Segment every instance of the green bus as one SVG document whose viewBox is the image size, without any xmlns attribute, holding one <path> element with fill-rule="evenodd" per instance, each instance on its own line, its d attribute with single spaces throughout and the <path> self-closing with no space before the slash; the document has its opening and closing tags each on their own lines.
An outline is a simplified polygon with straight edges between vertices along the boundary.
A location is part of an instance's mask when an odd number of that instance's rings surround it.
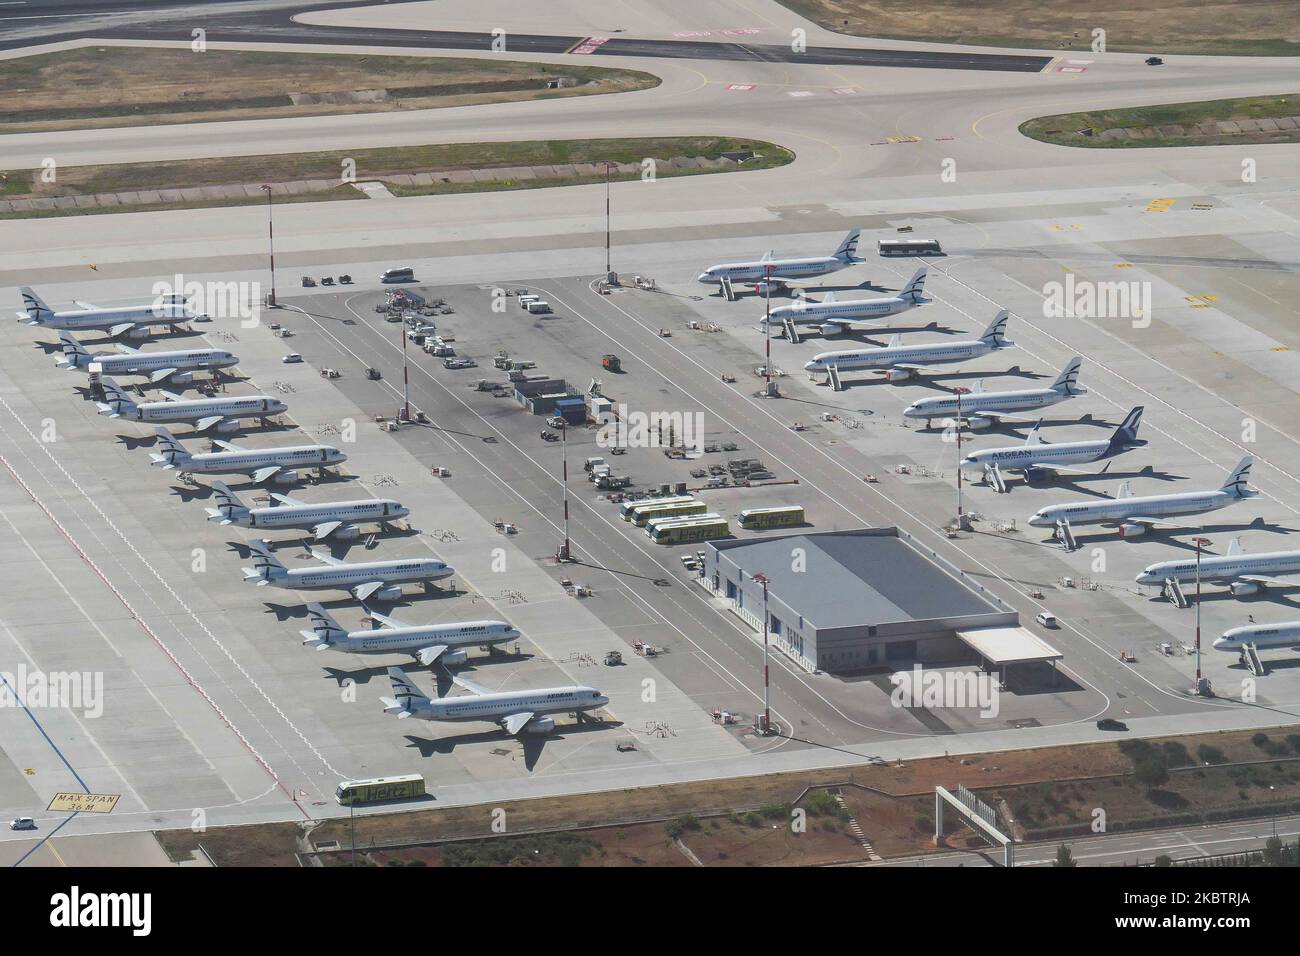
<svg viewBox="0 0 1300 956">
<path fill-rule="evenodd" d="M 740 512 L 739 519 L 740 527 L 746 530 L 753 530 L 805 524 L 805 511 L 802 506 L 790 505 L 765 508 L 747 509 Z"/>
<path fill-rule="evenodd" d="M 417 798 L 426 795 L 425 780 L 420 774 L 405 775 L 341 782 L 336 789 L 336 800 L 340 805 L 347 806 L 368 803 Z"/>
<path fill-rule="evenodd" d="M 671 522 L 657 523 L 648 533 L 652 541 L 659 544 L 678 544 L 711 540 L 731 536 L 728 520 L 718 515 L 704 515 Z"/>
<path fill-rule="evenodd" d="M 652 520 L 670 518 L 681 518 L 702 515 L 708 512 L 708 507 L 704 502 L 697 500 L 682 503 L 660 505 L 656 507 L 650 507 L 634 512 L 631 521 L 636 527 L 644 527 Z"/>
<path fill-rule="evenodd" d="M 631 520 L 638 509 L 659 505 L 687 503 L 696 500 L 693 496 L 673 496 L 667 497 L 644 499 L 623 502 L 620 507 L 620 516 L 625 520 Z"/>
</svg>

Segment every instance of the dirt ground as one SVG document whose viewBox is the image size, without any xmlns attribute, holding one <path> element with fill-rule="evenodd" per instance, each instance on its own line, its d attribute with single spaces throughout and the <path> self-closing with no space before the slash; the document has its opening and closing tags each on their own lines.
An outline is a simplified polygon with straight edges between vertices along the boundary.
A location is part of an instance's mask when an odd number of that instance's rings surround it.
<svg viewBox="0 0 1300 956">
<path fill-rule="evenodd" d="M 1284 129 L 1227 134 L 1203 133 L 1192 128 L 1204 122 L 1266 119 L 1300 116 L 1300 94 L 1289 94 L 1182 103 L 1134 108 L 1043 116 L 1026 121 L 1019 128 L 1022 134 L 1041 141 L 1070 146 L 1097 148 L 1129 148 L 1293 142 L 1300 140 L 1300 129 Z M 1140 139 L 1113 139 L 1095 135 L 1101 131 L 1116 129 L 1158 130 L 1174 126 L 1184 127 L 1183 135 L 1146 135 Z"/>
<path fill-rule="evenodd" d="M 1094 28 L 1105 29 L 1106 50 L 1155 53 L 1206 53 L 1252 55 L 1300 55 L 1300 6 L 1292 0 L 1114 0 L 931 0 L 923 4 L 905 0 L 780 0 L 786 6 L 826 28 L 849 35 L 982 45 L 1086 52 L 1092 48 Z"/>
<path fill-rule="evenodd" d="M 636 71 L 503 60 L 216 50 L 199 53 L 188 50 L 107 46 L 85 48 L 0 61 L 0 123 L 9 132 L 17 132 L 419 109 L 637 90 L 658 85 L 658 78 Z M 574 84 L 550 90 L 547 83 L 562 78 Z"/>
</svg>

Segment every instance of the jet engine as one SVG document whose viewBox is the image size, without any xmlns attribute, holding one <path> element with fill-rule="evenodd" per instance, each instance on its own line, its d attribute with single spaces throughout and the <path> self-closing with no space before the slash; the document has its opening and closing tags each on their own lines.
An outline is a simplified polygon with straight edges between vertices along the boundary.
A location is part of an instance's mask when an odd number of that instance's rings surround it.
<svg viewBox="0 0 1300 956">
<path fill-rule="evenodd" d="M 904 381 L 912 378 L 915 373 L 908 369 L 895 369 L 889 369 L 886 373 L 886 379 L 891 382 Z"/>
<path fill-rule="evenodd" d="M 168 377 L 168 381 L 174 384 L 181 385 L 187 385 L 192 383 L 194 379 L 194 373 L 191 371 L 184 371 L 174 373 Z"/>
<path fill-rule="evenodd" d="M 380 601 L 389 602 L 394 602 L 400 600 L 402 595 L 402 590 L 400 585 L 390 585 L 382 588 L 375 593 L 375 598 Z"/>
<path fill-rule="evenodd" d="M 845 326 L 840 323 L 832 323 L 828 322 L 820 325 L 819 329 L 822 335 L 827 336 L 839 335 L 845 331 Z"/>
<path fill-rule="evenodd" d="M 287 469 L 276 473 L 272 480 L 275 484 L 290 485 L 295 484 L 299 479 L 298 471 L 291 469 Z"/>
<path fill-rule="evenodd" d="M 341 541 L 352 541 L 360 538 L 360 530 L 356 525 L 345 524 L 336 529 L 332 534 L 335 539 Z"/>
<path fill-rule="evenodd" d="M 138 340 L 144 339 L 149 337 L 151 333 L 149 327 L 137 326 L 132 328 L 125 333 L 125 337 L 129 339 Z"/>
<path fill-rule="evenodd" d="M 438 658 L 441 663 L 448 667 L 460 666 L 466 663 L 468 659 L 468 653 L 465 649 L 447 650 Z"/>
<path fill-rule="evenodd" d="M 217 432 L 223 434 L 230 434 L 238 431 L 240 427 L 239 421 L 232 419 L 227 419 L 217 423 L 216 428 Z"/>
<path fill-rule="evenodd" d="M 1146 525 L 1138 523 L 1122 523 L 1119 528 L 1120 534 L 1124 539 L 1131 539 L 1143 536 L 1147 533 L 1148 529 Z"/>
<path fill-rule="evenodd" d="M 547 734 L 552 732 L 555 728 L 555 722 L 553 718 L 544 716 L 534 718 L 524 728 L 524 733 L 535 734 Z"/>
<path fill-rule="evenodd" d="M 1256 594 L 1263 590 L 1262 586 L 1258 582 L 1240 581 L 1234 581 L 1229 586 L 1229 590 L 1234 597 L 1242 597 Z"/>
</svg>

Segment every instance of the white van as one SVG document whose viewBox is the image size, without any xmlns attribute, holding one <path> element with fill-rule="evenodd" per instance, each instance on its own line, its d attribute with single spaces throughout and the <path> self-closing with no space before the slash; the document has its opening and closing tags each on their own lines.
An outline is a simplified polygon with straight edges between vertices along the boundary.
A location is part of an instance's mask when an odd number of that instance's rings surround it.
<svg viewBox="0 0 1300 956">
<path fill-rule="evenodd" d="M 415 277 L 412 268 L 407 267 L 386 270 L 381 276 L 381 282 L 386 283 L 411 282 L 415 281 Z"/>
<path fill-rule="evenodd" d="M 1044 611 L 1037 614 L 1035 619 L 1038 624 L 1045 628 L 1053 629 L 1058 626 L 1056 615 L 1048 611 Z"/>
<path fill-rule="evenodd" d="M 535 299 L 527 304 L 526 309 L 531 314 L 548 314 L 552 311 L 548 302 L 540 299 Z"/>
</svg>

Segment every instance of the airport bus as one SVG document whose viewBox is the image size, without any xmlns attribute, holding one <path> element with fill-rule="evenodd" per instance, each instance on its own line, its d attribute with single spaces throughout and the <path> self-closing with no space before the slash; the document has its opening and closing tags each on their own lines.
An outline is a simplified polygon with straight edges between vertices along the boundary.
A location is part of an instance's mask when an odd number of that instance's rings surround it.
<svg viewBox="0 0 1300 956">
<path fill-rule="evenodd" d="M 633 513 L 631 520 L 636 527 L 645 527 L 651 519 L 674 518 L 702 515 L 708 512 L 708 507 L 703 501 L 693 500 L 692 501 L 673 504 L 668 504 L 641 509 Z"/>
<path fill-rule="evenodd" d="M 746 530 L 753 530 L 805 524 L 805 511 L 802 506 L 789 505 L 773 507 L 741 510 L 739 517 L 740 527 Z"/>
<path fill-rule="evenodd" d="M 340 782 L 336 789 L 336 800 L 340 805 L 347 806 L 367 803 L 417 798 L 426 795 L 425 780 L 420 774 L 407 775 Z"/>
<path fill-rule="evenodd" d="M 705 515 L 669 522 L 657 523 L 648 533 L 652 541 L 659 544 L 677 544 L 712 540 L 731 536 L 728 520 L 718 515 Z"/>
<path fill-rule="evenodd" d="M 898 256 L 939 255 L 942 251 L 939 241 L 934 239 L 883 239 L 878 241 L 878 251 L 881 256 Z"/>
<path fill-rule="evenodd" d="M 670 496 L 655 498 L 644 499 L 623 502 L 620 507 L 620 516 L 625 520 L 632 520 L 634 513 L 639 509 L 657 505 L 670 504 L 677 504 L 691 502 L 697 500 L 692 496 Z"/>
</svg>

